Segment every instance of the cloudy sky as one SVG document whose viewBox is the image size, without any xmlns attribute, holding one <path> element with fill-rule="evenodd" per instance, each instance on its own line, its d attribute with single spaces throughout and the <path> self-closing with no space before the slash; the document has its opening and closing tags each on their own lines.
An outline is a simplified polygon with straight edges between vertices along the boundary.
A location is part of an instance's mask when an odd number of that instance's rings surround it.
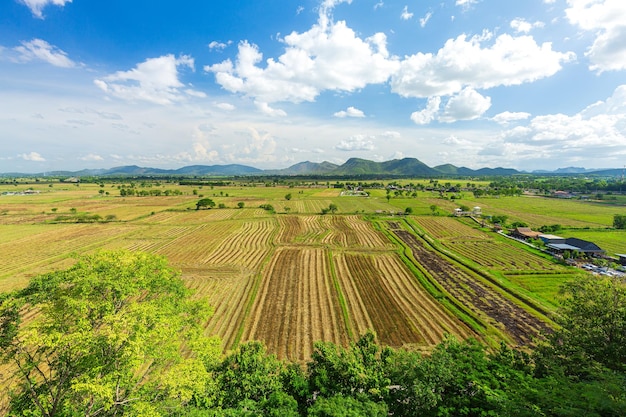
<svg viewBox="0 0 626 417">
<path fill-rule="evenodd" d="M 527 170 L 567 167 L 620 168 L 626 164 L 626 1 L 622 0 L 297 0 L 239 1 L 163 0 L 1 0 L 0 5 L 0 172 L 41 172 L 60 169 L 105 168 L 131 164 L 161 168 L 238 163 L 261 168 L 283 168 L 302 161 L 344 163 L 351 156 L 378 161 L 414 156 L 431 166 L 447 163 L 474 168 L 501 166 Z"/>
</svg>

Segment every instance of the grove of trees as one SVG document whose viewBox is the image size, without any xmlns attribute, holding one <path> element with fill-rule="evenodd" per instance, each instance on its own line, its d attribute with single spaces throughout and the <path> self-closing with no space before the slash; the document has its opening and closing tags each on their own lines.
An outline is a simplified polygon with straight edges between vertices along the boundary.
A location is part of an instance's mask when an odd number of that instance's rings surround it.
<svg viewBox="0 0 626 417">
<path fill-rule="evenodd" d="M 68 269 L 34 277 L 26 288 L 0 295 L 0 356 L 4 368 L 11 371 L 6 414 L 16 416 L 342 416 L 626 416 L 626 290 L 623 283 L 614 278 L 583 277 L 566 284 L 557 326 L 533 351 L 519 350 L 503 345 L 493 351 L 474 340 L 445 339 L 428 355 L 409 349 L 395 349 L 380 346 L 371 331 L 346 347 L 318 341 L 308 364 L 287 363 L 268 353 L 260 341 L 247 342 L 223 356 L 220 340 L 204 336 L 201 324 L 211 312 L 208 306 L 193 298 L 176 271 L 170 268 L 164 258 L 143 253 L 116 251 L 84 256 Z"/>
</svg>

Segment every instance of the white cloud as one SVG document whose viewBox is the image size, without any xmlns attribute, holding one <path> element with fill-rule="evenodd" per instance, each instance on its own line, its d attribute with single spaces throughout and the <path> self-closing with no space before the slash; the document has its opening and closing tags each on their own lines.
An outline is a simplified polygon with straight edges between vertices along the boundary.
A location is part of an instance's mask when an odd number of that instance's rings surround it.
<svg viewBox="0 0 626 417">
<path fill-rule="evenodd" d="M 384 2 L 382 1 L 378 1 L 374 6 L 374 10 L 375 10 L 384 6 Z"/>
<path fill-rule="evenodd" d="M 417 111 L 411 114 L 411 120 L 415 123 L 419 125 L 423 125 L 428 124 L 436 119 L 436 117 L 439 112 L 441 102 L 441 98 L 439 96 L 429 97 L 426 108 L 420 111 Z"/>
<path fill-rule="evenodd" d="M 103 161 L 104 159 L 99 155 L 92 153 L 91 153 L 79 158 L 80 160 L 85 161 Z"/>
<path fill-rule="evenodd" d="M 255 104 L 258 110 L 260 110 L 262 113 L 272 117 L 283 117 L 288 116 L 286 112 L 280 109 L 276 109 L 269 106 L 268 103 L 264 102 L 255 101 Z"/>
<path fill-rule="evenodd" d="M 232 42 L 231 40 L 230 40 L 225 43 L 216 41 L 213 41 L 208 44 L 209 49 L 214 50 L 222 50 L 226 48 L 233 43 Z"/>
<path fill-rule="evenodd" d="M 42 19 L 44 18 L 42 12 L 45 7 L 50 4 L 63 7 L 67 3 L 71 3 L 73 0 L 18 0 L 25 5 L 30 9 L 32 14 L 36 17 Z"/>
<path fill-rule="evenodd" d="M 512 112 L 506 111 L 493 116 L 492 120 L 500 124 L 505 125 L 511 122 L 528 119 L 531 115 L 530 113 L 522 112 Z"/>
<path fill-rule="evenodd" d="M 510 24 L 511 28 L 513 29 L 518 33 L 529 33 L 532 29 L 536 28 L 540 28 L 544 26 L 544 23 L 539 21 L 532 23 L 525 20 L 521 18 L 517 18 L 512 20 Z"/>
<path fill-rule="evenodd" d="M 234 63 L 230 60 L 204 67 L 205 71 L 214 73 L 218 84 L 228 91 L 243 94 L 265 103 L 284 101 L 294 102 L 313 101 L 324 90 L 352 92 L 371 83 L 381 83 L 387 81 L 391 73 L 398 68 L 397 58 L 390 58 L 386 46 L 386 36 L 381 32 L 363 40 L 343 21 L 333 22 L 329 15 L 330 8 L 343 1 L 326 0 L 322 4 L 318 21 L 310 30 L 302 33 L 293 32 L 282 39 L 286 51 L 276 59 L 272 58 L 266 59 L 264 67 L 258 66 L 263 57 L 257 46 L 244 41 L 239 43 L 237 59 Z"/>
<path fill-rule="evenodd" d="M 223 103 L 216 103 L 215 106 L 220 109 L 226 111 L 232 111 L 236 109 L 237 108 L 233 105 L 229 103 L 221 102 Z"/>
<path fill-rule="evenodd" d="M 567 0 L 568 7 L 565 11 L 567 17 L 571 24 L 576 25 L 586 31 L 590 31 L 596 36 L 592 45 L 585 54 L 591 62 L 590 69 L 599 72 L 626 69 L 626 3 L 622 0 Z"/>
<path fill-rule="evenodd" d="M 21 158 L 27 161 L 42 162 L 46 161 L 46 159 L 36 152 L 31 152 L 27 154 L 23 154 L 17 155 Z"/>
<path fill-rule="evenodd" d="M 404 20 L 408 20 L 412 18 L 414 14 L 409 12 L 408 11 L 408 6 L 405 5 L 403 10 L 401 14 L 401 19 Z"/>
<path fill-rule="evenodd" d="M 616 88 L 612 96 L 605 101 L 592 104 L 582 111 L 572 116 L 561 114 L 551 114 L 534 117 L 526 126 L 519 126 L 503 132 L 501 138 L 504 143 L 523 149 L 532 149 L 537 154 L 541 153 L 546 158 L 553 157 L 558 154 L 560 158 L 595 160 L 604 161 L 604 166 L 610 158 L 618 163 L 621 155 L 626 156 L 626 84 Z"/>
<path fill-rule="evenodd" d="M 361 118 L 365 117 L 365 116 L 364 112 L 354 107 L 351 106 L 344 110 L 334 113 L 334 117 L 343 118 L 350 117 Z"/>
<path fill-rule="evenodd" d="M 477 0 L 456 0 L 455 6 L 460 6 L 466 8 L 470 7 L 473 4 L 475 4 L 479 1 Z"/>
<path fill-rule="evenodd" d="M 438 119 L 441 121 L 448 123 L 454 122 L 460 120 L 471 120 L 479 118 L 483 114 L 491 107 L 491 98 L 483 96 L 471 88 L 466 88 L 456 95 L 452 96 L 448 101 L 442 113 Z"/>
<path fill-rule="evenodd" d="M 94 80 L 95 84 L 107 94 L 129 101 L 146 101 L 164 105 L 182 101 L 186 96 L 205 97 L 204 93 L 189 89 L 183 89 L 184 85 L 179 79 L 178 67 L 187 67 L 194 70 L 194 61 L 191 57 L 183 56 L 177 58 L 172 55 L 166 55 L 158 58 L 151 58 L 137 65 L 134 69 L 127 71 L 120 71 L 102 78 Z"/>
<path fill-rule="evenodd" d="M 342 151 L 370 151 L 376 149 L 373 143 L 369 138 L 362 135 L 356 135 L 347 140 L 342 140 L 339 144 L 335 146 L 335 149 Z"/>
<path fill-rule="evenodd" d="M 431 12 L 427 12 L 425 16 L 421 18 L 420 19 L 420 25 L 423 29 L 424 28 L 432 16 L 433 13 Z"/>
<path fill-rule="evenodd" d="M 482 43 L 490 39 L 492 35 L 488 31 L 479 36 L 474 36 L 469 39 L 464 35 L 448 40 L 436 55 L 420 53 L 406 57 L 402 62 L 399 70 L 391 78 L 392 91 L 406 97 L 428 97 L 436 95 L 451 95 L 459 92 L 467 86 L 474 88 L 488 88 L 523 84 L 553 75 L 561 69 L 561 64 L 572 60 L 576 55 L 571 52 L 561 53 L 552 50 L 551 42 L 537 45 L 531 36 L 513 37 L 507 34 L 499 35 L 489 47 L 483 47 Z"/>
<path fill-rule="evenodd" d="M 16 60 L 19 62 L 29 62 L 35 60 L 46 62 L 54 66 L 65 68 L 71 68 L 77 66 L 72 60 L 68 58 L 67 53 L 41 39 L 34 39 L 28 42 L 23 41 L 21 46 L 15 47 L 14 51 L 18 53 Z"/>
</svg>

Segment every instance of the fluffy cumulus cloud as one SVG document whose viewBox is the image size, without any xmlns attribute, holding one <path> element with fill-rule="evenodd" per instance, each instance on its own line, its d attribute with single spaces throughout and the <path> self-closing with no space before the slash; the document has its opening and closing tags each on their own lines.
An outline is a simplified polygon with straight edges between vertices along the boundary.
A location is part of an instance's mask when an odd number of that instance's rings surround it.
<svg viewBox="0 0 626 417">
<path fill-rule="evenodd" d="M 183 56 L 177 58 L 173 55 L 166 55 L 156 58 L 151 58 L 139 64 L 135 68 L 128 71 L 119 71 L 94 81 L 99 88 L 109 95 L 129 101 L 146 101 L 164 105 L 182 101 L 188 96 L 205 97 L 204 93 L 189 89 L 183 89 L 184 85 L 179 78 L 179 67 L 185 67 L 194 70 L 194 61 L 191 57 Z"/>
<path fill-rule="evenodd" d="M 441 102 L 441 98 L 437 96 L 429 98 L 425 109 L 415 112 L 411 114 L 411 120 L 415 123 L 419 125 L 423 125 L 428 124 L 436 119 L 438 113 L 439 113 Z"/>
<path fill-rule="evenodd" d="M 391 78 L 392 90 L 405 97 L 428 97 L 438 95 L 450 95 L 461 92 L 465 87 L 480 88 L 489 88 L 500 86 L 518 85 L 554 75 L 562 68 L 562 64 L 575 58 L 575 54 L 571 52 L 562 53 L 553 50 L 551 43 L 546 42 L 539 46 L 531 36 L 514 37 L 507 34 L 499 35 L 491 45 L 483 46 L 494 37 L 490 33 L 486 32 L 468 39 L 466 35 L 461 35 L 454 39 L 450 39 L 436 54 L 426 53 L 418 53 L 403 60 L 398 71 Z"/>
<path fill-rule="evenodd" d="M 339 144 L 335 146 L 335 149 L 342 151 L 346 151 L 350 152 L 355 151 L 370 151 L 375 149 L 374 144 L 370 137 L 365 136 L 361 135 L 356 135 L 346 140 L 342 140 Z"/>
<path fill-rule="evenodd" d="M 227 91 L 243 94 L 265 103 L 287 101 L 296 103 L 314 100 L 324 90 L 351 92 L 364 87 L 369 84 L 385 82 L 398 66 L 397 59 L 389 56 L 386 46 L 386 36 L 382 33 L 377 33 L 363 40 L 343 21 L 335 22 L 330 18 L 330 9 L 343 1 L 337 0 L 326 0 L 322 4 L 318 21 L 310 30 L 302 33 L 293 32 L 282 39 L 286 51 L 276 59 L 270 58 L 261 66 L 263 57 L 257 46 L 244 41 L 239 43 L 236 61 L 227 60 L 204 68 L 208 72 L 214 73 L 216 81 Z"/>
<path fill-rule="evenodd" d="M 23 41 L 21 46 L 13 48 L 13 51 L 17 54 L 14 58 L 15 61 L 20 62 L 43 61 L 57 67 L 70 68 L 77 66 L 75 62 L 68 58 L 67 53 L 41 39 L 34 39 L 27 42 Z"/>
<path fill-rule="evenodd" d="M 471 88 L 466 88 L 456 95 L 452 96 L 448 101 L 444 109 L 443 114 L 439 115 L 439 120 L 448 123 L 454 122 L 460 120 L 473 120 L 478 118 L 488 110 L 491 106 L 491 99 L 482 95 Z"/>
<path fill-rule="evenodd" d="M 233 43 L 230 40 L 226 42 L 213 41 L 208 44 L 209 49 L 214 50 L 223 50 Z"/>
<path fill-rule="evenodd" d="M 31 11 L 33 15 L 38 18 L 43 19 L 43 9 L 48 5 L 64 6 L 67 3 L 71 3 L 73 0 L 20 0 L 20 2 L 27 6 Z"/>
<path fill-rule="evenodd" d="M 268 116 L 275 117 L 283 117 L 287 116 L 287 114 L 284 110 L 271 107 L 268 103 L 263 102 L 255 101 L 255 104 L 258 110 L 262 113 Z"/>
<path fill-rule="evenodd" d="M 583 30 L 592 32 L 596 39 L 586 53 L 591 63 L 589 69 L 600 72 L 626 69 L 626 2 L 622 0 L 567 0 L 568 6 L 565 12 L 569 22 Z"/>
<path fill-rule="evenodd" d="M 29 152 L 31 153 L 17 155 L 22 159 L 27 161 L 42 162 L 46 161 L 46 159 L 36 152 Z"/>
<path fill-rule="evenodd" d="M 521 18 L 517 18 L 512 20 L 510 24 L 511 28 L 515 30 L 516 32 L 520 33 L 529 33 L 532 29 L 536 28 L 540 28 L 544 26 L 544 22 L 537 21 L 533 23 L 527 21 Z"/>
<path fill-rule="evenodd" d="M 334 117 L 342 118 L 351 117 L 357 118 L 361 118 L 365 117 L 365 116 L 364 112 L 354 107 L 351 106 L 344 110 L 334 113 Z"/>
<path fill-rule="evenodd" d="M 530 148 L 549 157 L 553 156 L 558 153 L 568 157 L 573 161 L 577 159 L 611 159 L 617 162 L 626 155 L 626 85 L 622 85 L 615 90 L 612 96 L 605 101 L 597 102 L 578 113 L 574 115 L 557 114 L 543 115 L 532 118 L 526 126 L 517 126 L 502 133 L 502 142 L 513 145 L 519 145 L 521 149 Z"/>
</svg>

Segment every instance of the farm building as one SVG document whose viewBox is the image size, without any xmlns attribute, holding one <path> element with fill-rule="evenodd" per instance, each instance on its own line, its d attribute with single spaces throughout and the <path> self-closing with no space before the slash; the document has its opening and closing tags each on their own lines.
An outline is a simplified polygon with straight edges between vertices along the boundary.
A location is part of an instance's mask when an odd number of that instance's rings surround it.
<svg viewBox="0 0 626 417">
<path fill-rule="evenodd" d="M 453 215 L 457 217 L 468 217 L 473 216 L 480 217 L 482 213 L 481 208 L 477 206 L 478 207 L 474 207 L 471 211 L 464 211 L 460 208 L 456 208 L 454 211 Z"/>
<path fill-rule="evenodd" d="M 568 238 L 563 241 L 559 243 L 549 243 L 546 245 L 549 250 L 555 253 L 562 253 L 566 251 L 583 253 L 583 254 L 591 256 L 597 256 L 602 255 L 606 252 L 592 242 L 591 242 L 576 238 Z"/>
<path fill-rule="evenodd" d="M 620 264 L 626 266 L 626 254 L 618 254 L 616 255 L 620 258 L 619 259 Z"/>
<path fill-rule="evenodd" d="M 510 235 L 515 238 L 524 240 L 533 239 L 539 237 L 541 234 L 541 232 L 537 232 L 528 227 L 516 227 L 516 228 L 510 231 Z"/>
<path fill-rule="evenodd" d="M 541 234 L 538 236 L 545 244 L 556 243 L 564 243 L 565 239 L 565 238 L 558 236 L 550 234 Z"/>
</svg>

